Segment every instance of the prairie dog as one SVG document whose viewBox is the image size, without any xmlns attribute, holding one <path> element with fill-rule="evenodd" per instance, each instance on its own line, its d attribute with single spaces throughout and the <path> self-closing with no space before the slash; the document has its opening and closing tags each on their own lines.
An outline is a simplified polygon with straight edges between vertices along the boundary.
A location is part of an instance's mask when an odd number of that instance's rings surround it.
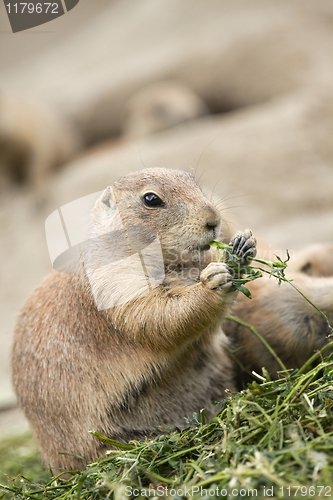
<svg viewBox="0 0 333 500">
<path fill-rule="evenodd" d="M 275 280 L 266 276 L 258 281 L 246 284 L 252 294 L 253 300 L 249 301 L 241 294 L 231 309 L 232 314 L 255 328 L 266 340 L 283 362 L 287 369 L 294 369 L 301 366 L 314 354 L 333 340 L 331 327 L 333 327 L 333 243 L 322 244 L 317 243 L 306 247 L 297 253 L 296 259 L 291 262 L 286 270 L 286 276 L 308 299 L 326 315 L 327 320 L 288 283 L 282 283 L 277 288 Z M 223 331 L 228 336 L 233 359 L 237 360 L 238 368 L 236 372 L 237 385 L 240 390 L 253 378 L 250 374 L 253 370 L 260 374 L 262 367 L 267 368 L 271 377 L 276 378 L 282 367 L 248 328 L 233 321 L 229 320 L 223 322 Z M 331 346 L 322 352 L 329 354 Z"/>
<path fill-rule="evenodd" d="M 288 283 L 283 283 L 279 286 L 274 278 L 264 277 L 246 285 L 252 293 L 252 300 L 248 300 L 244 295 L 239 294 L 235 303 L 231 309 L 231 314 L 239 318 L 254 327 L 266 340 L 283 362 L 287 369 L 293 369 L 301 367 L 313 354 L 325 346 L 332 337 L 328 337 L 332 333 L 325 318 L 310 304 Z M 272 378 L 276 378 L 281 367 L 261 342 L 253 335 L 249 329 L 230 320 L 223 321 L 223 330 L 230 340 L 230 349 L 235 359 L 245 368 L 244 372 L 239 366 L 236 372 L 237 386 L 239 390 L 254 377 L 248 375 L 253 370 L 260 374 L 264 366 Z M 304 273 L 286 273 L 289 279 L 320 309 L 325 313 L 331 326 L 333 326 L 333 277 L 310 277 Z"/>
<path fill-rule="evenodd" d="M 30 185 L 37 202 L 43 201 L 43 196 L 47 187 L 49 179 L 53 171 L 70 159 L 77 153 L 80 147 L 80 140 L 73 126 L 63 117 L 51 110 L 24 101 L 14 96 L 0 93 L 0 189 L 13 183 Z"/>
<path fill-rule="evenodd" d="M 137 138 L 152 134 L 169 128 L 199 117 L 208 113 L 208 109 L 199 96 L 182 82 L 174 81 L 163 81 L 154 83 L 142 88 L 132 96 L 126 104 L 124 110 L 123 127 L 123 135 L 128 138 Z"/>
<path fill-rule="evenodd" d="M 106 447 L 89 434 L 89 430 L 96 430 L 114 439 L 126 441 L 161 432 L 164 427 L 185 427 L 185 418 L 205 407 L 207 418 L 211 418 L 219 409 L 210 402 L 225 399 L 225 390 L 235 391 L 233 366 L 226 352 L 227 341 L 220 324 L 236 297 L 228 267 L 223 263 L 214 262 L 214 253 L 209 248 L 209 241 L 223 238 L 223 223 L 220 213 L 204 195 L 190 173 L 153 167 L 119 179 L 96 200 L 91 220 L 91 236 L 94 243 L 88 248 L 85 265 L 88 275 L 53 272 L 37 288 L 23 308 L 16 326 L 12 357 L 14 386 L 20 403 L 36 435 L 45 462 L 54 469 L 84 467 L 86 463 L 103 454 Z M 160 276 L 161 282 L 135 297 L 135 282 L 141 287 L 140 267 L 134 257 L 108 265 L 105 257 L 120 244 L 109 236 L 114 231 L 124 231 L 126 238 L 132 230 L 132 240 L 151 242 L 151 230 L 155 231 L 163 259 L 163 274 L 153 258 L 152 273 Z M 247 229 L 231 241 L 233 249 L 244 260 L 256 253 L 256 241 Z M 62 452 L 74 453 L 83 459 L 58 453 Z"/>
<path fill-rule="evenodd" d="M 297 253 L 297 259 L 293 264 L 288 266 L 288 269 L 315 277 L 329 277 L 333 276 L 333 243 L 322 244 L 318 243 L 309 246 Z"/>
</svg>

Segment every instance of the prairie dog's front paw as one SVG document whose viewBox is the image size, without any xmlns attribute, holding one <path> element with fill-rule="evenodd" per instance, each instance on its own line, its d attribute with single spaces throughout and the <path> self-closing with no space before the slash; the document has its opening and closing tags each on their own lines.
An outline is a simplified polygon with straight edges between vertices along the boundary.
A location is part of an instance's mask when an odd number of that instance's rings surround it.
<svg viewBox="0 0 333 500">
<path fill-rule="evenodd" d="M 232 277 L 230 271 L 228 267 L 225 263 L 219 262 L 211 262 L 206 268 L 201 271 L 200 278 L 202 284 L 213 290 L 227 290 L 232 288 Z"/>
<path fill-rule="evenodd" d="M 237 232 L 229 244 L 233 248 L 229 251 L 235 255 L 239 258 L 239 264 L 247 264 L 249 258 L 252 258 L 256 256 L 256 247 L 257 241 L 252 235 L 252 231 L 249 229 L 242 231 L 237 231 Z"/>
</svg>

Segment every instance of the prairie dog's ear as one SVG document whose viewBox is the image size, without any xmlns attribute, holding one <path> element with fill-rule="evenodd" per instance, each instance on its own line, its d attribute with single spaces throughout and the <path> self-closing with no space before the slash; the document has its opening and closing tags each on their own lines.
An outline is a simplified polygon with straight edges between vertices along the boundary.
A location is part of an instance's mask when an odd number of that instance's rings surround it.
<svg viewBox="0 0 333 500">
<path fill-rule="evenodd" d="M 108 186 L 104 191 L 98 201 L 99 201 L 104 204 L 108 207 L 114 209 L 116 208 L 116 199 L 114 193 L 114 192 L 111 186 Z"/>
<path fill-rule="evenodd" d="M 115 195 L 113 188 L 110 186 L 105 189 L 97 200 L 94 207 L 94 212 L 100 214 L 100 216 L 107 218 L 112 216 L 113 214 L 117 212 L 117 203 Z"/>
<path fill-rule="evenodd" d="M 121 218 L 119 212 L 115 195 L 113 188 L 109 185 L 103 192 L 97 201 L 94 208 L 93 213 L 93 227 L 97 234 L 103 234 L 107 232 L 123 229 Z"/>
</svg>

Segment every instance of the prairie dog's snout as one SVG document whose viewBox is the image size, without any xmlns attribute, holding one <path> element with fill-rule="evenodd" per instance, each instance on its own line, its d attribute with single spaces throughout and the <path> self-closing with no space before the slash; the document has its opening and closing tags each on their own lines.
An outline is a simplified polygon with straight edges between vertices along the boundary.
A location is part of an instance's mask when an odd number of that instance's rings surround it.
<svg viewBox="0 0 333 500">
<path fill-rule="evenodd" d="M 221 217 L 217 210 L 210 205 L 207 205 L 206 210 L 207 214 L 206 215 L 206 226 L 207 230 L 211 230 L 215 231 L 219 226 L 221 222 Z"/>
</svg>

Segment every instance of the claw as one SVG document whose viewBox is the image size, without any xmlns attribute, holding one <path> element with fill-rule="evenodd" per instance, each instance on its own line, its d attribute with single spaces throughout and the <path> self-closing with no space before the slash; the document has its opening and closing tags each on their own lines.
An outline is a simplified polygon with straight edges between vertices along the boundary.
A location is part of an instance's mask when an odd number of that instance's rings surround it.
<svg viewBox="0 0 333 500">
<path fill-rule="evenodd" d="M 241 259 L 241 263 L 246 263 L 249 257 L 254 257 L 256 254 L 256 239 L 252 235 L 252 231 L 249 229 L 242 231 L 238 231 L 230 243 L 230 246 L 232 246 L 232 253 Z"/>
</svg>

